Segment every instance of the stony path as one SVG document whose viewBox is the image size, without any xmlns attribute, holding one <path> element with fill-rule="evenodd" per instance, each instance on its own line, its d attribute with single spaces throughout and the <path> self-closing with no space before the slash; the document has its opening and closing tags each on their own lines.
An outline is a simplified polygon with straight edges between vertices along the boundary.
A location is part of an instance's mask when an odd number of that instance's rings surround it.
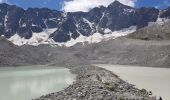
<svg viewBox="0 0 170 100">
<path fill-rule="evenodd" d="M 145 90 L 140 90 L 136 88 L 132 85 L 122 80 L 116 75 L 111 72 L 106 70 L 102 68 L 97 67 L 88 65 L 80 67 L 75 67 L 71 69 L 71 71 L 72 73 L 77 75 L 76 81 L 71 85 L 62 91 L 56 93 L 52 93 L 41 97 L 34 100 L 156 100 L 154 99 L 149 97 L 149 93 Z"/>
</svg>

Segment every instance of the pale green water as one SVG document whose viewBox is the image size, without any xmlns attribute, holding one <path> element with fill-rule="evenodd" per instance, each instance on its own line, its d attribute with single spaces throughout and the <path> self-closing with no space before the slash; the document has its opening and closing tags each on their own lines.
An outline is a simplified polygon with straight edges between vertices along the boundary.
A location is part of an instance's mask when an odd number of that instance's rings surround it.
<svg viewBox="0 0 170 100">
<path fill-rule="evenodd" d="M 46 94 L 59 91 L 65 88 L 72 83 L 75 77 L 75 75 L 72 75 L 69 71 L 68 69 L 60 68 L 55 69 L 55 68 L 44 69 L 42 68 L 10 68 L 8 69 L 0 68 L 0 100 L 31 100 L 31 99 L 39 97 Z"/>
<path fill-rule="evenodd" d="M 137 88 L 143 89 L 144 88 L 148 90 L 153 92 L 153 95 L 158 97 L 161 96 L 163 97 L 163 100 L 170 100 L 170 69 L 166 68 L 154 68 L 146 67 L 132 66 L 114 65 L 107 65 L 99 64 L 101 65 L 96 65 L 98 66 L 106 69 L 112 71 L 119 76 L 120 76 L 121 79 L 126 80 L 130 83 L 133 84 L 135 84 Z"/>
</svg>

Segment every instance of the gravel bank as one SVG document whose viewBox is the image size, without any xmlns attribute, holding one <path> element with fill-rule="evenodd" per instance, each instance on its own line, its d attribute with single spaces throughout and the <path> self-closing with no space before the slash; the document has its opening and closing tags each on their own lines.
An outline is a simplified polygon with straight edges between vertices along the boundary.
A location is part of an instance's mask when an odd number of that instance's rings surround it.
<svg viewBox="0 0 170 100">
<path fill-rule="evenodd" d="M 62 91 L 42 96 L 39 98 L 33 100 L 126 100 L 156 100 L 150 97 L 149 96 L 149 92 L 148 92 L 145 90 L 144 89 L 140 90 L 134 87 L 134 85 L 128 83 L 122 80 L 116 75 L 109 71 L 95 66 L 85 65 L 86 66 L 76 67 L 72 68 L 71 71 L 72 73 L 77 75 L 76 81 L 71 85 Z"/>
</svg>

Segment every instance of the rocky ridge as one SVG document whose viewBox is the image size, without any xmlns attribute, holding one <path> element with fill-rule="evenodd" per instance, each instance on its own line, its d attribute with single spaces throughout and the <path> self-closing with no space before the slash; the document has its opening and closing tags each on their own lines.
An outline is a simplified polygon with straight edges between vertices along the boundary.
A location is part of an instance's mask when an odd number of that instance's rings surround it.
<svg viewBox="0 0 170 100">
<path fill-rule="evenodd" d="M 134 87 L 134 85 L 132 85 L 122 80 L 116 75 L 111 72 L 104 69 L 93 66 L 88 65 L 84 65 L 84 66 L 75 67 L 71 69 L 71 72 L 77 75 L 76 81 L 71 85 L 67 88 L 62 91 L 56 93 L 52 93 L 41 97 L 34 100 L 126 100 L 124 99 L 133 100 L 145 100 L 143 99 L 150 100 L 156 100 L 156 99 L 149 96 L 149 92 L 148 92 L 144 89 L 140 90 Z"/>
</svg>

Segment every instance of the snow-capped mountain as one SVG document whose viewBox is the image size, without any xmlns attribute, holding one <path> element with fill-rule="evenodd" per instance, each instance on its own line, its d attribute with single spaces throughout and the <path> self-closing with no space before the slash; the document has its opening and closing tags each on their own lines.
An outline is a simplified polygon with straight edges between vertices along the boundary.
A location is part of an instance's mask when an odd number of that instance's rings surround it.
<svg viewBox="0 0 170 100">
<path fill-rule="evenodd" d="M 97 7 L 92 9 L 88 12 L 73 12 L 75 13 L 57 11 L 46 8 L 30 8 L 26 10 L 23 9 L 14 5 L 0 4 L 0 35 L 4 36 L 14 43 L 18 45 L 28 44 L 32 45 L 47 44 L 53 44 L 70 46 L 75 44 L 78 42 L 87 42 L 92 43 L 117 37 L 133 32 L 137 29 L 147 26 L 151 22 L 156 22 L 158 18 L 170 18 L 170 7 L 165 10 L 161 11 L 155 8 L 134 8 L 124 5 L 117 1 L 112 3 L 107 7 Z"/>
</svg>

